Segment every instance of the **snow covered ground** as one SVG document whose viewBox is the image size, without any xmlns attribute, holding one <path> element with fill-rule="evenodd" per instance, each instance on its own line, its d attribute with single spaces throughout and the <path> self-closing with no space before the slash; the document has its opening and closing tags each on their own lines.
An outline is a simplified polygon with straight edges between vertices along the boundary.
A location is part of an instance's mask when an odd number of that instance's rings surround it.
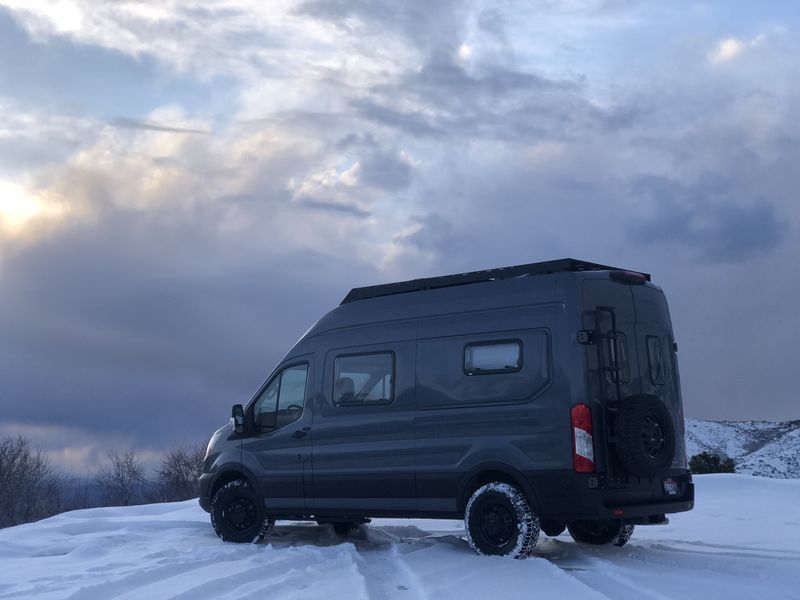
<svg viewBox="0 0 800 600">
<path fill-rule="evenodd" d="M 460 521 L 377 520 L 350 536 L 340 538 L 329 527 L 279 522 L 267 543 L 239 545 L 221 543 L 212 531 L 207 515 L 193 501 L 122 508 L 91 509 L 64 514 L 36 523 L 0 530 L 0 598 L 144 598 L 151 600 L 166 598 L 374 599 L 395 598 L 403 600 L 485 598 L 500 600 L 527 598 L 568 600 L 573 599 L 791 599 L 800 599 L 800 480 L 780 480 L 738 475 L 697 476 L 697 508 L 691 512 L 672 516 L 670 526 L 638 527 L 631 542 L 623 548 L 578 546 L 566 534 L 554 539 L 540 538 L 535 557 L 524 561 L 475 556 L 467 546 Z"/>
<path fill-rule="evenodd" d="M 686 419 L 686 439 L 687 453 L 689 457 L 701 452 L 722 453 L 736 460 L 736 472 L 777 478 L 800 478 L 800 421 L 774 422 L 744 421 L 706 421 L 694 419 Z"/>
</svg>

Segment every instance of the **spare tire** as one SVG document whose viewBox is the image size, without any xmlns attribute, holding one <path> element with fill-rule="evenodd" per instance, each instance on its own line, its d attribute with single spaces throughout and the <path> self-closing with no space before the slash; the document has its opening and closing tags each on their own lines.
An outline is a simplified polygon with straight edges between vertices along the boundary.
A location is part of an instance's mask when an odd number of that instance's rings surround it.
<svg viewBox="0 0 800 600">
<path fill-rule="evenodd" d="M 637 476 L 650 477 L 657 475 L 668 469 L 672 463 L 675 452 L 675 430 L 672 417 L 664 404 L 657 398 L 650 396 L 638 396 L 626 400 L 619 406 L 614 423 L 614 429 L 616 453 L 624 468 L 630 473 Z"/>
</svg>

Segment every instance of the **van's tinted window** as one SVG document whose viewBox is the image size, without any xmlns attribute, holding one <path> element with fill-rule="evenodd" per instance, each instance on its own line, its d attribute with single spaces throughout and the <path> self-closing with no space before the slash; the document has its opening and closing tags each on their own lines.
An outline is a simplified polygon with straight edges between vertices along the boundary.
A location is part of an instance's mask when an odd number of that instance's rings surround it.
<svg viewBox="0 0 800 600">
<path fill-rule="evenodd" d="M 662 386 L 665 382 L 665 367 L 663 355 L 663 346 L 660 338 L 653 336 L 647 336 L 647 349 L 650 377 L 653 384 Z"/>
<path fill-rule="evenodd" d="M 394 355 L 390 353 L 374 353 L 368 354 L 338 356 L 334 362 L 334 385 L 333 398 L 335 404 L 340 405 L 365 404 L 387 402 L 391 402 L 394 394 Z"/>
<path fill-rule="evenodd" d="M 308 364 L 301 364 L 286 368 L 276 376 L 256 401 L 254 408 L 254 414 L 257 423 L 260 414 L 275 413 L 275 426 L 280 427 L 297 420 L 303 412 L 308 368 Z"/>
<path fill-rule="evenodd" d="M 617 383 L 617 377 L 620 383 L 626 383 L 630 382 L 630 370 L 626 338 L 624 333 L 618 332 L 615 337 L 606 337 L 604 341 L 604 346 L 603 354 L 604 366 L 610 368 L 619 368 L 618 375 L 616 371 L 607 371 L 606 376 L 611 383 Z"/>
<path fill-rule="evenodd" d="M 487 374 L 520 371 L 522 362 L 522 346 L 520 341 L 499 341 L 493 342 L 470 343 L 466 346 L 464 352 L 464 370 L 468 375 Z"/>
</svg>

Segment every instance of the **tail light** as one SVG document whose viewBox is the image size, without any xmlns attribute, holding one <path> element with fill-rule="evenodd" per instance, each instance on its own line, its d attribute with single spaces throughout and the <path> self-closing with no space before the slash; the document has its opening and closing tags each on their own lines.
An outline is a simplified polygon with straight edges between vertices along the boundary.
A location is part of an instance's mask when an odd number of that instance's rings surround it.
<svg viewBox="0 0 800 600">
<path fill-rule="evenodd" d="M 595 471 L 592 429 L 592 420 L 591 409 L 585 404 L 578 404 L 571 409 L 571 421 L 573 436 L 573 466 L 575 471 L 579 473 L 591 473 Z"/>
</svg>

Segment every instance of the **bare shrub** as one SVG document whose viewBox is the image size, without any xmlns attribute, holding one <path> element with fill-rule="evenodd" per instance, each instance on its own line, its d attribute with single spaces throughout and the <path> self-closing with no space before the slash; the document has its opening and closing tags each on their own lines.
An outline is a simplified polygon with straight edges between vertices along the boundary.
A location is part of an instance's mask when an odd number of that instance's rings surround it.
<svg viewBox="0 0 800 600">
<path fill-rule="evenodd" d="M 205 454 L 205 445 L 201 443 L 188 443 L 168 449 L 162 456 L 160 465 L 156 470 L 157 481 L 162 501 L 168 502 L 185 500 L 198 497 L 199 493 L 199 477 L 202 471 L 202 465 Z"/>
<path fill-rule="evenodd" d="M 126 506 L 136 504 L 141 504 L 147 501 L 146 494 L 148 483 L 145 477 L 145 468 L 143 462 L 137 458 L 134 451 L 130 450 L 122 455 L 112 451 L 109 456 L 110 464 L 97 471 L 96 481 L 104 506 Z"/>
<path fill-rule="evenodd" d="M 46 455 L 41 449 L 32 449 L 29 439 L 20 436 L 3 438 L 0 442 L 0 528 L 38 520 L 59 513 L 62 507 L 64 480 L 58 471 L 50 464 Z"/>
</svg>

